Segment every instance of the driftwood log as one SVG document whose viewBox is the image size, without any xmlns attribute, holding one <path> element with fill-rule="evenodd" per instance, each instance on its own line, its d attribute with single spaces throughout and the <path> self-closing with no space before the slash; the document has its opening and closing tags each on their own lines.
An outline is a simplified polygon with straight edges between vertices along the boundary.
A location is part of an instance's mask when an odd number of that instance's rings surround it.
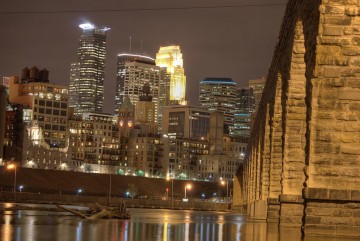
<svg viewBox="0 0 360 241">
<path fill-rule="evenodd" d="M 94 203 L 89 206 L 89 211 L 91 212 L 87 215 L 83 213 L 73 209 L 70 209 L 60 205 L 57 205 L 58 208 L 65 211 L 69 212 L 75 215 L 84 219 L 99 219 L 103 218 L 112 219 L 128 219 L 130 218 L 130 214 L 126 211 L 126 207 L 124 202 L 123 201 L 116 207 L 110 207 L 102 205 L 98 203 Z"/>
</svg>

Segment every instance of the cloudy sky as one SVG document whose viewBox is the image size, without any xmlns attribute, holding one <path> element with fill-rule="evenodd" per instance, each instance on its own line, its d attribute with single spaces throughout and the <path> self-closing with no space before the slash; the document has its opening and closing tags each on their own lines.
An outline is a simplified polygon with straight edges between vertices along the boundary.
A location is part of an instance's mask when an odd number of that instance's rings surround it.
<svg viewBox="0 0 360 241">
<path fill-rule="evenodd" d="M 198 98 L 198 82 L 207 77 L 231 77 L 237 82 L 239 87 L 246 87 L 249 79 L 255 79 L 266 76 L 271 60 L 285 9 L 286 0 L 183 0 L 179 1 L 171 0 L 119 0 L 115 1 L 107 0 L 63 0 L 59 1 L 41 0 L 24 1 L 20 0 L 2 1 L 0 11 L 0 27 L 1 31 L 0 50 L 0 76 L 20 75 L 22 68 L 26 66 L 30 67 L 35 65 L 39 68 L 47 68 L 50 72 L 50 81 L 61 84 L 69 85 L 69 69 L 70 63 L 76 61 L 76 53 L 81 32 L 78 25 L 87 21 L 97 25 L 110 27 L 107 37 L 107 51 L 105 85 L 105 112 L 112 113 L 114 106 L 114 99 L 116 72 L 116 58 L 118 53 L 125 52 L 129 50 L 129 37 L 132 37 L 132 49 L 139 52 L 142 40 L 144 53 L 154 57 L 160 46 L 175 44 L 180 45 L 183 53 L 185 73 L 187 77 L 187 98 L 191 104 L 197 104 Z"/>
</svg>

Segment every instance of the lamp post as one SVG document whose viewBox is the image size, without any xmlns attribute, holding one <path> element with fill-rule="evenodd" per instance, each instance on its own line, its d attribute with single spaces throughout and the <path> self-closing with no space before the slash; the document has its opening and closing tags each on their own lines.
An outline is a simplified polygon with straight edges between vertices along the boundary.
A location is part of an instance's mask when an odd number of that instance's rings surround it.
<svg viewBox="0 0 360 241">
<path fill-rule="evenodd" d="M 226 185 L 226 209 L 229 209 L 229 194 L 228 196 L 229 192 L 228 186 L 229 182 L 230 181 L 226 181 L 222 180 L 221 183 L 223 185 L 227 184 Z"/>
<path fill-rule="evenodd" d="M 186 184 L 188 185 L 185 185 L 185 194 L 184 199 L 186 199 L 186 190 L 189 189 L 190 190 L 191 189 L 191 185 L 190 184 Z"/>
<path fill-rule="evenodd" d="M 14 190 L 13 188 L 14 194 L 14 201 L 16 201 L 16 165 L 14 164 L 9 164 L 7 167 L 7 169 L 12 170 L 10 169 L 14 169 Z"/>
<path fill-rule="evenodd" d="M 173 208 L 173 198 L 174 200 L 173 195 L 173 179 L 175 178 L 171 178 L 168 174 L 167 179 L 168 181 L 171 180 L 171 205 Z"/>
</svg>

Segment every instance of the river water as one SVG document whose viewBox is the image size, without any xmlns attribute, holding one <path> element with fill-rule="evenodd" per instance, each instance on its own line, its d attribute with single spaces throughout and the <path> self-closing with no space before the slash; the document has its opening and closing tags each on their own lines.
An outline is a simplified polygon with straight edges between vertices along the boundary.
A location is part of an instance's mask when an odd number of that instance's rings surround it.
<svg viewBox="0 0 360 241">
<path fill-rule="evenodd" d="M 61 213 L 27 210 L 29 211 L 5 211 L 0 218 L 0 241 L 7 241 L 108 241 L 219 241 L 299 241 L 303 240 L 308 241 L 323 241 L 327 240 L 336 241 L 347 241 L 346 239 L 314 238 L 309 238 L 301 239 L 300 229 L 279 229 L 276 225 L 259 222 L 251 222 L 246 220 L 246 217 L 238 214 L 219 212 L 205 212 L 181 210 L 132 209 L 128 209 L 132 215 L 130 220 L 84 220 L 73 216 L 67 213 Z M 14 204 L 0 204 L 0 206 L 11 206 Z"/>
</svg>

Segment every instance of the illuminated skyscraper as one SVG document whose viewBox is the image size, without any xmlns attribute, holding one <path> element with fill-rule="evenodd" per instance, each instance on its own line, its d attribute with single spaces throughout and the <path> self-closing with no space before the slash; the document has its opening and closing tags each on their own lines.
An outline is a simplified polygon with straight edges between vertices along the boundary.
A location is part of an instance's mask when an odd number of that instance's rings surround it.
<svg viewBox="0 0 360 241">
<path fill-rule="evenodd" d="M 266 80 L 265 78 L 260 78 L 262 79 L 250 80 L 249 81 L 249 85 L 250 89 L 252 89 L 255 102 L 255 110 L 252 112 L 256 112 L 258 109 L 260 104 L 263 91 L 263 90 L 265 86 Z"/>
<path fill-rule="evenodd" d="M 169 86 L 170 90 L 169 91 L 169 100 L 171 104 L 185 104 L 186 79 L 184 72 L 183 63 L 182 52 L 181 54 L 180 46 L 173 45 L 169 46 L 160 47 L 159 51 L 156 55 L 156 65 L 160 67 L 166 68 L 166 74 L 170 75 L 169 81 L 170 81 L 169 85 L 163 85 L 165 86 Z M 165 77 L 162 79 L 166 79 Z"/>
<path fill-rule="evenodd" d="M 155 65 L 155 60 L 151 57 L 142 55 L 132 54 L 123 53 L 118 55 L 117 72 L 116 88 L 115 101 L 115 114 L 118 114 L 119 108 L 122 102 L 123 102 L 124 96 L 128 96 L 134 105 L 139 101 L 139 97 L 142 93 L 143 84 L 147 83 L 149 84 L 153 98 L 153 102 L 155 102 L 157 113 L 157 108 L 158 92 L 160 77 L 160 67 Z"/>
<path fill-rule="evenodd" d="M 204 107 L 211 111 L 216 111 L 224 113 L 224 123 L 230 126 L 234 124 L 234 114 L 235 110 L 237 93 L 236 84 L 232 79 L 228 78 L 206 78 L 200 82 L 200 89 L 199 102 L 200 106 Z"/>
<path fill-rule="evenodd" d="M 74 114 L 78 115 L 83 113 L 94 112 L 101 113 L 103 109 L 104 93 L 105 64 L 106 44 L 106 32 L 110 29 L 105 27 L 99 28 L 91 24 L 87 23 L 78 26 L 83 30 L 79 43 L 79 46 L 77 54 L 77 63 L 72 64 L 70 83 L 70 93 L 69 106 L 74 108 Z"/>
</svg>

